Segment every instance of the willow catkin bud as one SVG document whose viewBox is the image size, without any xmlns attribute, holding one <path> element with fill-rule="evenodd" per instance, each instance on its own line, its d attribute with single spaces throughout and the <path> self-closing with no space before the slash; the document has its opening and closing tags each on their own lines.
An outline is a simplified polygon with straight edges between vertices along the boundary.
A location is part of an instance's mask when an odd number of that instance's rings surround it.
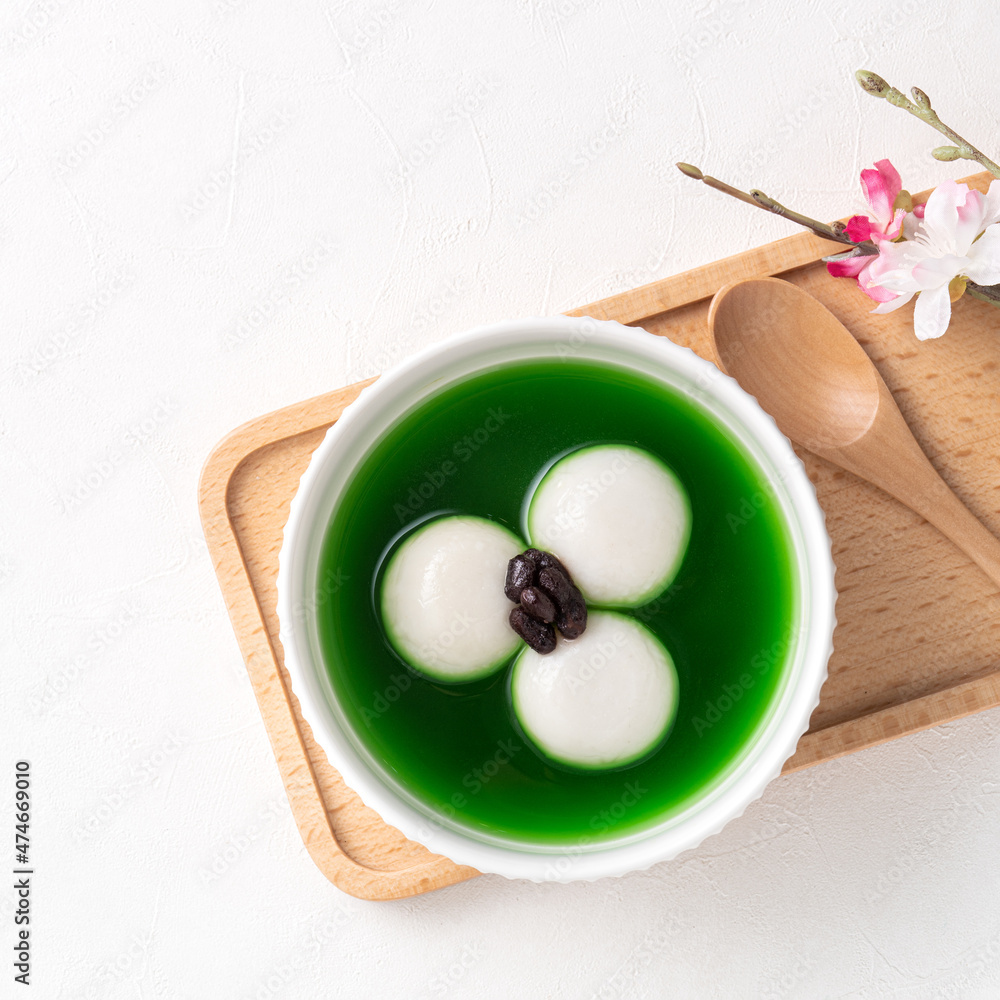
<svg viewBox="0 0 1000 1000">
<path fill-rule="evenodd" d="M 676 165 L 680 171 L 689 177 L 698 180 L 702 180 L 704 176 L 702 171 L 697 167 L 690 164 L 679 162 Z"/>
<path fill-rule="evenodd" d="M 862 88 L 868 93 L 877 97 L 885 97 L 891 88 L 889 84 L 880 76 L 868 70 L 858 70 L 855 75 L 857 81 Z"/>
</svg>

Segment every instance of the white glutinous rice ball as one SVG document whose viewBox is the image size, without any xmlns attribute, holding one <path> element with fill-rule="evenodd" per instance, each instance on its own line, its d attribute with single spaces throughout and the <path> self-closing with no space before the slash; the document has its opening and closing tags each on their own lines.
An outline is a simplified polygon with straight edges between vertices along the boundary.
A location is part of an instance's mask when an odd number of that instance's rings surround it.
<svg viewBox="0 0 1000 1000">
<path fill-rule="evenodd" d="M 560 640 L 553 652 L 543 656 L 527 648 L 516 660 L 510 685 L 514 713 L 524 732 L 548 758 L 576 768 L 594 769 L 619 767 L 643 757 L 663 739 L 674 721 L 678 699 L 678 680 L 672 657 L 652 633 L 634 619 L 614 612 L 593 612 L 584 635 L 571 641 Z"/>
<path fill-rule="evenodd" d="M 670 469 L 646 451 L 628 445 L 602 445 L 582 448 L 557 461 L 541 480 L 530 499 L 526 521 L 531 545 L 553 553 L 564 563 L 587 601 L 607 607 L 636 607 L 653 599 L 672 581 L 683 559 L 691 532 L 691 510 L 686 491 Z"/>
<path fill-rule="evenodd" d="M 514 653 L 520 641 L 507 622 L 511 606 L 503 591 L 508 561 L 524 547 L 520 539 L 497 523 L 473 516 L 446 516 L 430 522 L 411 534 L 391 557 L 381 584 L 381 608 L 384 628 L 394 648 L 411 667 L 435 679 L 448 682 L 467 681 L 486 676 L 503 665 Z"/>
</svg>

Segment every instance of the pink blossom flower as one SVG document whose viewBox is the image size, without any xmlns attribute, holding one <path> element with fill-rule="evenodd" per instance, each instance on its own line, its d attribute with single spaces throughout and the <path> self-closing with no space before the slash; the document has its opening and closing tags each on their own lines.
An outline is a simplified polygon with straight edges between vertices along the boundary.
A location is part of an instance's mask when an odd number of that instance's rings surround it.
<svg viewBox="0 0 1000 1000">
<path fill-rule="evenodd" d="M 894 208 L 895 201 L 902 188 L 901 177 L 888 159 L 875 162 L 875 168 L 861 171 L 861 184 L 871 211 L 869 216 L 855 215 L 847 222 L 847 236 L 858 243 L 870 240 L 879 246 L 885 241 L 892 241 L 901 236 L 906 210 Z M 859 288 L 875 301 L 882 303 L 896 299 L 896 293 L 871 282 L 871 267 L 878 258 L 874 255 L 827 260 L 828 272 L 835 277 L 852 277 L 857 279 Z"/>
<path fill-rule="evenodd" d="M 894 208 L 895 201 L 902 189 L 901 177 L 888 159 L 875 162 L 875 168 L 861 171 L 861 184 L 872 213 L 870 216 L 855 215 L 848 221 L 847 230 L 849 237 L 857 243 L 871 238 L 877 242 L 883 239 L 893 240 L 900 235 L 906 211 Z"/>
<path fill-rule="evenodd" d="M 993 180 L 986 196 L 966 185 L 949 180 L 939 185 L 927 200 L 924 213 L 913 238 L 897 242 L 879 241 L 879 255 L 867 267 L 869 293 L 876 288 L 894 293 L 893 299 L 883 301 L 874 311 L 881 314 L 893 311 L 917 296 L 914 313 L 915 335 L 922 340 L 940 337 L 949 326 L 951 311 L 951 283 L 956 279 L 968 279 L 980 284 L 990 285 L 1000 282 L 1000 193 L 1000 180 Z"/>
<path fill-rule="evenodd" d="M 871 282 L 871 266 L 879 260 L 878 255 L 860 255 L 827 260 L 827 266 L 829 273 L 835 277 L 852 277 L 857 279 L 858 286 L 869 298 L 879 303 L 885 303 L 896 298 L 898 294 Z"/>
</svg>

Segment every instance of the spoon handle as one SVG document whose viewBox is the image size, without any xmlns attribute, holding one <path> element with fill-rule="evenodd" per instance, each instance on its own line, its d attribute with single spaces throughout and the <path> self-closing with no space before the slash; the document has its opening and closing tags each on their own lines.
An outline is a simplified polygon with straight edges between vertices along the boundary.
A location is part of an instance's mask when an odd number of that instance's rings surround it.
<svg viewBox="0 0 1000 1000">
<path fill-rule="evenodd" d="M 937 528 L 977 564 L 1000 589 L 1000 542 L 971 512 L 927 461 L 928 466 L 933 475 L 933 481 L 928 478 L 925 488 L 920 491 L 914 502 L 904 501 Z"/>
<path fill-rule="evenodd" d="M 852 445 L 831 455 L 839 464 L 861 475 L 905 504 L 937 528 L 978 565 L 1000 589 L 1000 541 L 978 520 L 941 477 L 911 432 L 887 387 L 880 379 L 879 389 L 880 399 L 877 416 L 869 432 Z"/>
</svg>

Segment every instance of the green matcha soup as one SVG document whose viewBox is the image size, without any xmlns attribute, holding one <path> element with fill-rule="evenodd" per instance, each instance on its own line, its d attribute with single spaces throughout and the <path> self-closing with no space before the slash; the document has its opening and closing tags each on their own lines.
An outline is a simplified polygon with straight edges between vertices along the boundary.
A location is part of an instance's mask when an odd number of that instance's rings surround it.
<svg viewBox="0 0 1000 1000">
<path fill-rule="evenodd" d="M 761 729 L 785 677 L 797 609 L 795 564 L 787 526 L 761 471 L 693 400 L 631 370 L 579 360 L 541 360 L 507 365 L 472 376 L 424 400 L 388 431 L 360 464 L 332 515 L 321 552 L 317 588 L 342 580 L 331 599 L 317 606 L 318 628 L 326 670 L 356 740 L 436 821 L 500 839 L 570 847 L 635 833 L 682 809 L 737 764 Z M 509 664 L 484 679 L 445 684 L 409 669 L 391 647 L 379 614 L 379 586 L 387 558 L 416 527 L 443 513 L 488 517 L 523 538 L 525 504 L 542 471 L 571 450 L 600 443 L 630 444 L 646 450 L 673 470 L 691 500 L 691 541 L 670 587 L 643 606 L 623 611 L 650 629 L 674 658 L 680 699 L 672 730 L 651 755 L 627 767 L 603 771 L 574 772 L 544 758 L 520 730 L 511 709 Z"/>
</svg>

